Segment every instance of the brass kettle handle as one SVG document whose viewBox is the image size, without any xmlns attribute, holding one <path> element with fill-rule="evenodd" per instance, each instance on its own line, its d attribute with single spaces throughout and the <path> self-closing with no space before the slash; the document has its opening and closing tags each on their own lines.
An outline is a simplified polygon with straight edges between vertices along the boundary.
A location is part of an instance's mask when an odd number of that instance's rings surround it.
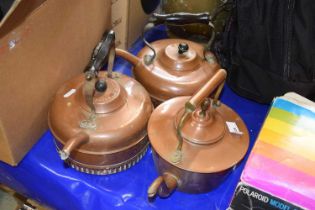
<svg viewBox="0 0 315 210">
<path fill-rule="evenodd" d="M 175 164 L 180 162 L 181 160 L 182 155 L 181 151 L 183 143 L 183 139 L 181 131 L 187 118 L 188 118 L 189 114 L 196 110 L 198 106 L 200 106 L 203 101 L 216 89 L 217 89 L 213 103 L 215 105 L 217 105 L 217 101 L 221 91 L 222 91 L 226 77 L 227 74 L 225 69 L 219 69 L 213 77 L 205 84 L 190 98 L 188 102 L 185 103 L 185 111 L 181 118 L 177 127 L 177 132 L 178 144 L 175 152 L 172 157 L 172 162 Z"/>
<path fill-rule="evenodd" d="M 161 176 L 157 177 L 152 183 L 148 189 L 147 194 L 149 199 L 153 199 L 156 195 L 158 195 L 163 198 L 167 197 L 177 188 L 178 184 L 178 178 L 174 175 L 170 173 L 166 172 Z"/>
</svg>

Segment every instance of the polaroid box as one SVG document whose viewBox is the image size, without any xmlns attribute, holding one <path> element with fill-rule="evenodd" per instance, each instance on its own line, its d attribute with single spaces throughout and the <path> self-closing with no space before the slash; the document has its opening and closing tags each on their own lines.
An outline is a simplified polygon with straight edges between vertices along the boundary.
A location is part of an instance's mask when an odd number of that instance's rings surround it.
<svg viewBox="0 0 315 210">
<path fill-rule="evenodd" d="M 230 210 L 251 209 L 279 209 L 283 210 L 300 209 L 315 209 L 315 104 L 312 102 L 294 93 L 289 93 L 284 96 L 276 98 L 272 105 L 251 153 L 241 177 L 241 181 L 236 189 L 235 194 L 230 206 Z"/>
</svg>

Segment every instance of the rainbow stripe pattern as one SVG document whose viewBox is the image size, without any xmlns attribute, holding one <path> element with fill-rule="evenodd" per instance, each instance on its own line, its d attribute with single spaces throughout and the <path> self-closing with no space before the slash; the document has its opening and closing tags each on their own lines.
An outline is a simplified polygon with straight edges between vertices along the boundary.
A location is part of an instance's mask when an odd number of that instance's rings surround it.
<svg viewBox="0 0 315 210">
<path fill-rule="evenodd" d="M 314 112 L 284 98 L 280 97 L 275 99 L 254 146 L 241 177 L 242 181 L 256 188 L 271 194 L 292 203 L 307 209 L 315 209 L 315 114 Z"/>
</svg>

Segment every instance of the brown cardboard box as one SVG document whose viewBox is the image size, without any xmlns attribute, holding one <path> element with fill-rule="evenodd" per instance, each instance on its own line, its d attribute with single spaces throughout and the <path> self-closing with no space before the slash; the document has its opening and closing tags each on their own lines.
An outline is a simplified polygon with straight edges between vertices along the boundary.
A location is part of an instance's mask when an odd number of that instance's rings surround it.
<svg viewBox="0 0 315 210">
<path fill-rule="evenodd" d="M 142 8 L 140 0 L 112 0 L 112 26 L 116 34 L 116 47 L 124 49 L 128 49 L 131 45 L 137 38 L 141 36 L 144 26 L 147 21 L 149 16 L 145 14 Z"/>
<path fill-rule="evenodd" d="M 105 30 L 111 26 L 110 0 L 95 0 L 91 1 L 83 0 L 22 0 L 16 7 L 13 12 L 9 12 L 4 22 L 0 23 L 0 159 L 12 165 L 16 165 L 39 138 L 47 128 L 47 114 L 49 105 L 59 86 L 67 80 L 83 71 L 95 46 L 101 38 Z"/>
</svg>

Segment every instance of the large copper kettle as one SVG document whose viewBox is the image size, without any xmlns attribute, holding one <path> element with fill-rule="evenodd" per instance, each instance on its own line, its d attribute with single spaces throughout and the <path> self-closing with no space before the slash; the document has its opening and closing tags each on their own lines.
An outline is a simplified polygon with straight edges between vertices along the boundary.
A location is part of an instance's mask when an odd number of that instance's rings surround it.
<svg viewBox="0 0 315 210">
<path fill-rule="evenodd" d="M 226 74 L 225 70 L 221 69 L 197 92 L 191 97 L 177 97 L 169 100 L 159 105 L 153 112 L 150 118 L 148 126 L 148 135 L 153 151 L 153 156 L 156 167 L 160 175 L 152 184 L 148 190 L 148 197 L 151 198 L 158 194 L 161 197 L 168 197 L 176 188 L 182 192 L 193 193 L 200 193 L 207 192 L 219 185 L 231 169 L 243 158 L 247 151 L 249 144 L 249 135 L 246 126 L 240 117 L 230 108 L 219 101 L 218 97 L 223 85 Z M 215 90 L 214 98 L 210 100 L 207 96 Z"/>
<path fill-rule="evenodd" d="M 49 127 L 55 138 L 56 147 L 59 152 L 62 159 L 67 161 L 70 166 L 80 171 L 93 174 L 109 174 L 118 172 L 126 169 L 135 164 L 144 154 L 148 146 L 147 133 L 146 129 L 148 120 L 153 108 L 149 95 L 142 85 L 132 78 L 116 72 L 112 72 L 113 62 L 115 53 L 114 44 L 115 33 L 111 30 L 107 36 L 103 39 L 95 49 L 90 63 L 85 74 L 80 75 L 64 84 L 58 91 L 52 104 L 49 113 Z M 109 54 L 108 72 L 99 72 L 99 69 L 104 65 L 105 57 Z"/>
<path fill-rule="evenodd" d="M 207 46 L 183 39 L 165 39 L 156 41 L 150 44 L 144 39 L 146 46 L 135 56 L 121 49 L 116 49 L 117 55 L 122 57 L 131 62 L 134 66 L 133 73 L 135 77 L 146 89 L 149 93 L 155 106 L 168 99 L 178 96 L 184 96 L 191 95 L 210 79 L 220 67 L 216 60 L 215 56 L 209 50 L 214 37 L 214 32 Z M 207 25 L 212 28 L 211 18 L 208 13 L 195 14 L 185 13 L 176 13 L 172 14 L 153 14 L 144 30 L 145 32 L 156 25 L 164 23 L 171 24 L 186 24 L 194 22 L 199 22 Z"/>
</svg>

